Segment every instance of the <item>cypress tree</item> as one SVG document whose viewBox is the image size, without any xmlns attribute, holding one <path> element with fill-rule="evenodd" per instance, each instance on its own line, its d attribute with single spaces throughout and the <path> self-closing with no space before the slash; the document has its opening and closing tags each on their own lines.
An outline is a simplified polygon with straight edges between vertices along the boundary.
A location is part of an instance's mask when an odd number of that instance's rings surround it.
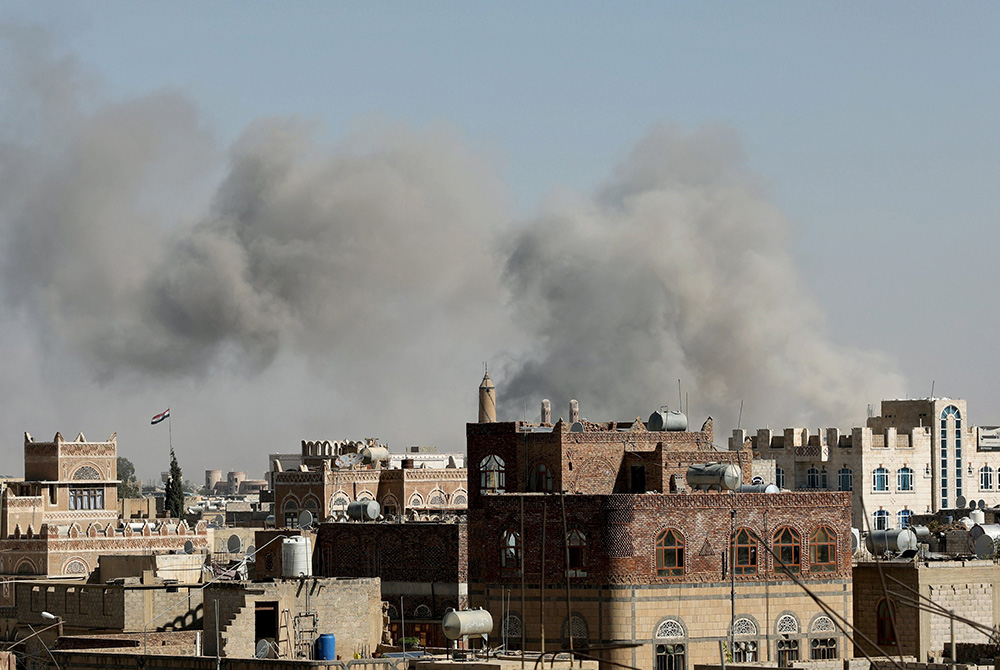
<svg viewBox="0 0 1000 670">
<path fill-rule="evenodd" d="M 170 467 L 170 472 L 165 491 L 165 511 L 172 517 L 178 519 L 183 518 L 184 508 L 184 497 L 182 472 L 174 453 L 172 447 L 170 453 L 171 458 Z"/>
</svg>

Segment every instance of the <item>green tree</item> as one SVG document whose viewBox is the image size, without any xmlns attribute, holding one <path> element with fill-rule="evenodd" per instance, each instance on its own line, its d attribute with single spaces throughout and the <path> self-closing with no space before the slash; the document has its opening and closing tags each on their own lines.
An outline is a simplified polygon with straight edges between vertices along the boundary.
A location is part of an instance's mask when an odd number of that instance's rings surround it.
<svg viewBox="0 0 1000 670">
<path fill-rule="evenodd" d="M 137 498 L 141 497 L 141 486 L 135 475 L 135 469 L 133 463 L 128 459 L 122 456 L 117 456 L 117 472 L 119 480 L 117 487 L 118 498 Z"/>
<path fill-rule="evenodd" d="M 166 484 L 165 497 L 165 510 L 171 517 L 179 519 L 183 517 L 184 507 L 184 502 L 183 479 L 182 472 L 172 448 L 170 454 L 171 457 L 169 478 Z"/>
</svg>

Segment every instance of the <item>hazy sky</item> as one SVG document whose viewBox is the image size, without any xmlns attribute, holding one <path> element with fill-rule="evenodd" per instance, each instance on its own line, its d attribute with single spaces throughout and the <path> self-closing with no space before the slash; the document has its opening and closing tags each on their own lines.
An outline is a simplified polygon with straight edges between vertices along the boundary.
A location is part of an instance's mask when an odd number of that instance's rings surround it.
<svg viewBox="0 0 1000 670">
<path fill-rule="evenodd" d="M 973 423 L 1000 423 L 995 346 L 1000 206 L 1000 7 L 984 3 L 225 3 L 7 2 L 0 9 L 0 388 L 0 472 L 22 474 L 21 435 L 102 438 L 117 430 L 120 449 L 147 479 L 167 467 L 168 429 L 148 419 L 171 406 L 173 444 L 188 478 L 199 482 L 206 467 L 263 472 L 268 451 L 297 451 L 300 439 L 383 438 L 395 452 L 415 443 L 462 451 L 485 360 L 497 385 L 501 417 L 536 419 L 542 396 L 564 417 L 571 397 L 590 420 L 631 419 L 677 401 L 680 378 L 694 426 L 713 414 L 718 444 L 724 444 L 744 402 L 743 427 L 858 425 L 882 397 L 965 396 Z"/>
</svg>

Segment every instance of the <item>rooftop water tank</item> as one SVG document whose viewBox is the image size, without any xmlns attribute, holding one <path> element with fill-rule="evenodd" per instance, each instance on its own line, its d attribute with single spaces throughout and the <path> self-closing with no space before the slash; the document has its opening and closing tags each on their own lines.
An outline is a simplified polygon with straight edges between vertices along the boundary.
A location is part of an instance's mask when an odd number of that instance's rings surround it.
<svg viewBox="0 0 1000 670">
<path fill-rule="evenodd" d="M 969 517 L 971 521 L 975 524 L 985 524 L 985 512 L 980 509 L 976 509 L 971 511 L 970 512 Z"/>
<path fill-rule="evenodd" d="M 489 635 L 493 629 L 493 620 L 489 611 L 481 609 L 459 611 L 452 610 L 445 615 L 442 621 L 444 635 L 452 641 L 468 635 Z"/>
<path fill-rule="evenodd" d="M 659 410 L 655 411 L 651 414 L 647 423 L 647 430 L 652 431 L 686 431 L 688 426 L 687 417 L 682 413 L 678 411 L 670 410 L 665 406 L 661 406 Z"/>
<path fill-rule="evenodd" d="M 293 578 L 312 575 L 311 544 L 309 538 L 301 536 L 286 538 L 282 540 L 282 577 Z"/>
<path fill-rule="evenodd" d="M 734 464 L 710 463 L 706 464 L 695 464 L 688 467 L 686 475 L 687 484 L 693 488 L 727 490 L 736 490 L 742 484 L 742 473 L 740 467 Z"/>
<path fill-rule="evenodd" d="M 918 547 L 917 534 L 910 529 L 895 530 L 879 530 L 871 531 L 865 541 L 867 550 L 874 555 L 880 555 L 888 551 L 894 553 L 901 553 L 907 551 L 916 551 Z"/>
<path fill-rule="evenodd" d="M 368 464 L 381 461 L 388 461 L 390 457 L 388 449 L 380 446 L 370 446 L 362 449 L 360 453 L 362 453 L 363 463 Z"/>
<path fill-rule="evenodd" d="M 1000 539 L 1000 526 L 992 524 L 985 526 L 976 526 L 984 531 L 980 533 L 973 540 L 970 532 L 970 541 L 973 551 L 978 558 L 985 559 L 992 558 L 997 554 L 998 542 Z"/>
<path fill-rule="evenodd" d="M 347 511 L 348 517 L 353 520 L 362 521 L 373 521 L 378 519 L 380 512 L 380 507 L 379 503 L 373 500 L 362 500 L 348 503 Z"/>
</svg>

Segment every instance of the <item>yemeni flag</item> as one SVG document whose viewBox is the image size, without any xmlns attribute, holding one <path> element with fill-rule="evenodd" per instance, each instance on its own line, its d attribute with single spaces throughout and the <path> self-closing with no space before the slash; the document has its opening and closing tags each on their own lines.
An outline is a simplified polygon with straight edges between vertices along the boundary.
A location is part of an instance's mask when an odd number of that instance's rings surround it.
<svg viewBox="0 0 1000 670">
<path fill-rule="evenodd" d="M 168 408 L 167 410 L 161 413 L 154 416 L 151 420 L 151 425 L 155 425 L 163 421 L 168 418 L 169 418 L 170 414 L 170 409 Z"/>
</svg>

